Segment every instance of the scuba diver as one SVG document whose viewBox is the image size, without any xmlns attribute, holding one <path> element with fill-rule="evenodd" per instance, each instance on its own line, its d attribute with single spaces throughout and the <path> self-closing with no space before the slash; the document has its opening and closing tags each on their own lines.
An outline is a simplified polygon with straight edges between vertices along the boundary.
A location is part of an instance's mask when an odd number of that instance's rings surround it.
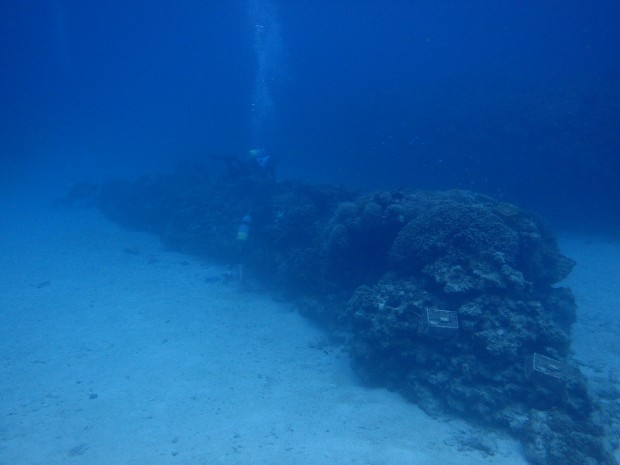
<svg viewBox="0 0 620 465">
<path fill-rule="evenodd" d="M 273 157 L 267 154 L 264 149 L 251 149 L 243 155 L 228 155 L 220 156 L 214 155 L 210 156 L 211 159 L 220 160 L 226 162 L 226 171 L 229 176 L 233 178 L 251 177 L 254 176 L 268 180 L 276 180 L 275 169 Z"/>
<path fill-rule="evenodd" d="M 241 155 L 210 155 L 209 158 L 225 162 L 225 184 L 235 195 L 231 205 L 235 210 L 236 204 L 245 207 L 237 229 L 234 243 L 230 249 L 231 264 L 222 276 L 222 282 L 238 284 L 241 289 L 246 289 L 251 282 L 251 278 L 246 271 L 251 269 L 250 265 L 254 251 L 254 227 L 259 231 L 261 227 L 273 217 L 273 197 L 278 185 L 276 178 L 275 167 L 273 157 L 269 155 L 262 149 L 252 149 Z"/>
<path fill-rule="evenodd" d="M 230 206 L 234 209 L 244 207 L 239 218 L 240 222 L 236 231 L 236 238 L 230 250 L 230 258 L 232 263 L 222 277 L 224 283 L 237 283 L 243 288 L 247 287 L 248 280 L 245 272 L 246 268 L 252 260 L 254 245 L 254 228 L 258 231 L 273 218 L 273 198 L 278 188 L 273 157 L 267 154 L 264 149 L 252 149 L 241 155 L 213 155 L 208 158 L 225 162 L 226 174 L 226 187 L 235 193 Z"/>
</svg>

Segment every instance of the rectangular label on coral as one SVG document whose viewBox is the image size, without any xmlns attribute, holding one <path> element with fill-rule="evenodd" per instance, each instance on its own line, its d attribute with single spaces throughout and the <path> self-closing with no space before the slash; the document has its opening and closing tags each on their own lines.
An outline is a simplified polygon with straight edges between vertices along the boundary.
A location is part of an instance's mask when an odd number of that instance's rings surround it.
<svg viewBox="0 0 620 465">
<path fill-rule="evenodd" d="M 455 330 L 459 328 L 457 313 L 453 311 L 434 309 L 426 309 L 424 325 L 426 329 Z"/>
<path fill-rule="evenodd" d="M 562 380 L 567 381 L 574 377 L 574 368 L 563 362 L 551 358 L 538 353 L 535 353 L 526 360 L 525 373 L 528 378 L 534 375 L 540 374 Z"/>
</svg>

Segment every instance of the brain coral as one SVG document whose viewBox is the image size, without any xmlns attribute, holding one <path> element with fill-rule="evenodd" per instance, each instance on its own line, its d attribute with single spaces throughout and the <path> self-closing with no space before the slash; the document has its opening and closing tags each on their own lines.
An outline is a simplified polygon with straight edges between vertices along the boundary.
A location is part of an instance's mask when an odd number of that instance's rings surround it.
<svg viewBox="0 0 620 465">
<path fill-rule="evenodd" d="M 450 258 L 455 259 L 481 255 L 494 256 L 501 255 L 504 262 L 510 264 L 515 262 L 519 249 L 519 236 L 486 206 L 450 201 L 443 201 L 410 221 L 400 232 L 393 243 L 390 252 L 390 258 L 397 267 L 410 272 L 414 272 L 440 259 Z"/>
</svg>

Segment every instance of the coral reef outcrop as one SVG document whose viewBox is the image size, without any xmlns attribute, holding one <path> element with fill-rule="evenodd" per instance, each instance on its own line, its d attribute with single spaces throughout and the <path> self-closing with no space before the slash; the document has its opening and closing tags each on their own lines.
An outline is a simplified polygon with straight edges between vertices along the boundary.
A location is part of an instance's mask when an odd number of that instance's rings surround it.
<svg viewBox="0 0 620 465">
<path fill-rule="evenodd" d="M 572 358 L 570 332 L 577 311 L 571 291 L 557 284 L 569 274 L 575 262 L 561 254 L 552 232 L 541 218 L 516 206 L 467 191 L 428 192 L 404 191 L 356 192 L 346 188 L 250 178 L 210 178 L 206 172 L 193 169 L 157 178 L 108 183 L 97 189 L 95 202 L 110 218 L 125 225 L 159 234 L 165 246 L 225 263 L 240 263 L 266 286 L 298 301 L 303 314 L 350 333 L 348 347 L 354 369 L 366 382 L 395 389 L 430 412 L 456 412 L 468 420 L 503 427 L 521 440 L 528 459 L 536 465 L 616 465 L 606 431 L 611 421 Z M 235 234 L 244 214 L 252 217 L 250 233 L 242 245 Z"/>
</svg>

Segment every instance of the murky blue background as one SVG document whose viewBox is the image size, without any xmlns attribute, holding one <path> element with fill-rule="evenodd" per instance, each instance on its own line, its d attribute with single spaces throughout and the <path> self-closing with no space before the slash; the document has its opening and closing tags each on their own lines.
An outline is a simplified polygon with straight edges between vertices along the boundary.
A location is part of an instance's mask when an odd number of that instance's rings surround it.
<svg viewBox="0 0 620 465">
<path fill-rule="evenodd" d="M 373 187 L 441 189 L 464 188 L 479 191 L 538 211 L 560 226 L 604 232 L 618 231 L 620 195 L 616 186 L 620 166 L 620 3 L 611 0 L 401 1 L 150 0 L 90 2 L 73 0 L 6 0 L 0 15 L 0 146 L 2 191 L 30 183 L 32 187 L 119 175 L 134 176 L 166 170 L 181 160 L 203 161 L 217 174 L 222 167 L 208 158 L 212 154 L 239 154 L 253 147 L 263 147 L 278 159 L 279 176 Z"/>
</svg>

